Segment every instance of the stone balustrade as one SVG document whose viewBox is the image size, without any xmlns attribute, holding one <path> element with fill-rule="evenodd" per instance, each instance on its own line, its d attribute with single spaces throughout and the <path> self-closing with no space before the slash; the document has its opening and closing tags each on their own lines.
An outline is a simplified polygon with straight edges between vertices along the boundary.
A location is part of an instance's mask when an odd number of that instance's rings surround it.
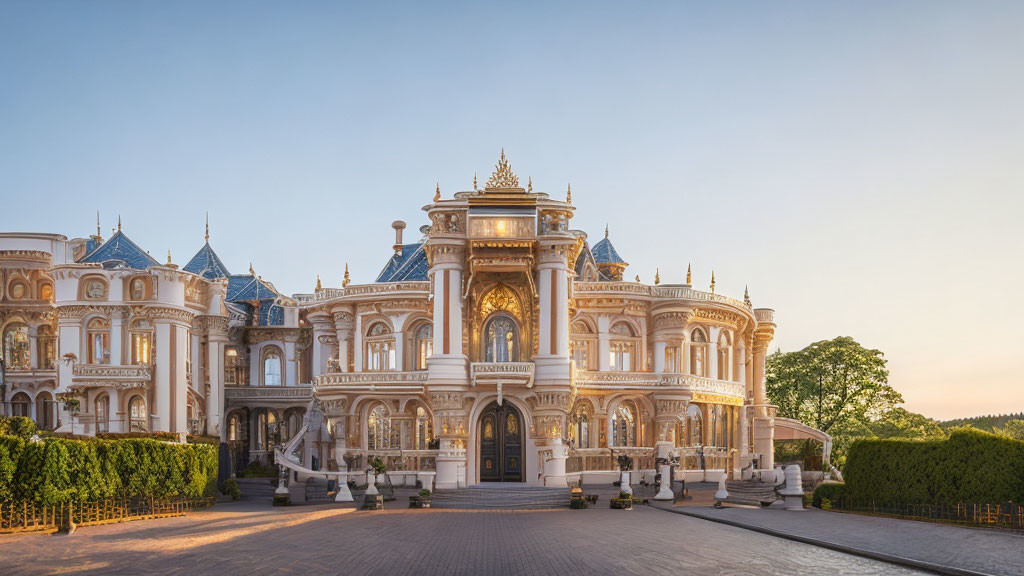
<svg viewBox="0 0 1024 576">
<path fill-rule="evenodd" d="M 379 372 L 344 372 L 326 373 L 314 378 L 314 387 L 318 390 L 333 388 L 379 386 L 421 385 L 426 382 L 428 373 L 424 371 L 383 371 Z"/>
<path fill-rule="evenodd" d="M 676 373 L 665 373 L 661 374 L 646 372 L 606 372 L 582 371 L 577 373 L 575 383 L 577 387 L 585 388 L 658 387 L 667 387 L 688 390 L 694 393 L 728 396 L 742 400 L 745 395 L 745 384 L 738 382 L 726 381 L 686 374 Z"/>
<path fill-rule="evenodd" d="M 311 386 L 305 385 L 300 386 L 224 386 L 225 398 L 231 400 L 244 400 L 248 399 L 271 400 L 275 399 L 288 400 L 300 400 L 312 398 L 312 390 Z"/>
</svg>

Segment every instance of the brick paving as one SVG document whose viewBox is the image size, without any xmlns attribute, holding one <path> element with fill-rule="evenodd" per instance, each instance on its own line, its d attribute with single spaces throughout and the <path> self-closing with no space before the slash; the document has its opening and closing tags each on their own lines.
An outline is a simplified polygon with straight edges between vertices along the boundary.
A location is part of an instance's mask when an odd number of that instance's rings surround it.
<svg viewBox="0 0 1024 576">
<path fill-rule="evenodd" d="M 230 503 L 182 517 L 81 528 L 73 535 L 24 534 L 0 536 L 0 573 L 24 575 L 45 574 L 303 574 L 446 574 L 486 575 L 519 574 L 615 575 L 686 574 L 886 575 L 918 573 L 879 562 L 641 506 L 631 511 L 609 511 L 606 499 L 589 510 L 502 511 L 407 510 L 399 507 L 408 500 L 402 495 L 383 512 L 365 512 L 332 504 L 273 508 L 259 501 Z"/>
<path fill-rule="evenodd" d="M 955 526 L 926 522 L 831 512 L 813 509 L 794 512 L 776 509 L 745 507 L 728 507 L 717 509 L 704 506 L 675 506 L 676 511 L 682 508 L 685 513 L 709 518 L 720 519 L 748 526 L 873 554 L 904 558 L 958 571 L 1003 576 L 1018 576 L 1024 573 L 1024 534 L 988 529 Z M 656 506 L 671 507 L 657 502 Z"/>
</svg>

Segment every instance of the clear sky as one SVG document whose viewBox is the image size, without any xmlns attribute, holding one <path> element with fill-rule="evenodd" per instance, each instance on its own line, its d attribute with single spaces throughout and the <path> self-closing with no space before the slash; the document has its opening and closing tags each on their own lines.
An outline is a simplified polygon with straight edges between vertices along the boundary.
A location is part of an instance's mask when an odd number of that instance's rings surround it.
<svg viewBox="0 0 1024 576">
<path fill-rule="evenodd" d="M 692 261 L 697 287 L 705 287 L 714 268 L 719 292 L 739 297 L 748 283 L 754 304 L 777 310 L 777 346 L 792 351 L 817 340 L 847 335 L 887 353 L 893 385 L 905 395 L 908 408 L 938 418 L 1023 410 L 1024 276 L 1024 2 L 745 2 L 441 4 L 272 2 L 66 2 L 2 0 L 0 12 L 0 230 L 57 232 L 72 237 L 92 234 L 97 209 L 107 237 L 120 213 L 127 234 L 163 262 L 168 248 L 181 265 L 202 245 L 204 212 L 210 211 L 213 245 L 233 273 L 253 268 L 285 293 L 311 292 L 318 272 L 326 285 L 337 286 L 348 261 L 354 282 L 371 282 L 390 256 L 395 218 L 407 221 L 414 237 L 438 181 L 444 196 L 470 188 L 474 171 L 486 180 L 502 146 L 522 180 L 531 175 L 536 189 L 561 196 L 571 180 L 577 213 L 574 223 L 597 241 L 608 222 L 617 250 L 631 263 L 627 276 L 679 282 Z"/>
</svg>

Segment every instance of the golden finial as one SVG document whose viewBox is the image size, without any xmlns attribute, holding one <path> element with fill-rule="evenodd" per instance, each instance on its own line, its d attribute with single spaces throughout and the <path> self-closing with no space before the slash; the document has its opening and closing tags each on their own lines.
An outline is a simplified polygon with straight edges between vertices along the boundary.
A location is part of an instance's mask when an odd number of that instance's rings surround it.
<svg viewBox="0 0 1024 576">
<path fill-rule="evenodd" d="M 570 204 L 572 203 L 571 182 L 568 185 L 567 190 L 566 204 Z"/>
<path fill-rule="evenodd" d="M 519 188 L 519 183 L 518 178 L 513 172 L 505 156 L 503 148 L 502 148 L 499 163 L 495 166 L 495 170 L 485 184 L 485 189 L 510 189 Z"/>
<path fill-rule="evenodd" d="M 120 232 L 121 232 L 122 225 L 121 221 L 121 217 L 122 216 L 118 215 L 118 224 L 117 231 Z"/>
<path fill-rule="evenodd" d="M 636 275 L 635 280 L 638 283 L 642 282 L 641 281 L 639 275 Z"/>
<path fill-rule="evenodd" d="M 97 224 L 96 236 L 99 237 L 101 236 L 100 223 L 100 214 L 98 210 L 97 209 L 96 216 L 96 226 Z"/>
<path fill-rule="evenodd" d="M 473 180 L 473 187 L 474 191 L 478 189 L 477 178 L 477 173 L 475 170 Z"/>
<path fill-rule="evenodd" d="M 715 283 L 716 285 L 714 272 L 713 270 L 711 276 L 710 289 L 712 294 L 716 293 L 715 292 Z"/>
<path fill-rule="evenodd" d="M 322 290 L 322 285 L 320 276 L 317 273 L 316 282 L 316 286 L 315 290 L 318 292 Z"/>
<path fill-rule="evenodd" d="M 172 264 L 171 251 L 172 250 L 168 250 L 167 259 L 167 264 L 170 265 Z"/>
<path fill-rule="evenodd" d="M 605 239 L 608 239 L 609 235 L 609 227 L 607 223 L 606 222 L 605 235 Z"/>
<path fill-rule="evenodd" d="M 205 233 L 205 242 L 208 243 L 209 241 L 209 214 L 207 210 L 206 214 Z"/>
<path fill-rule="evenodd" d="M 745 286 L 744 297 L 744 302 L 748 307 L 752 305 L 749 295 L 749 291 L 747 286 Z"/>
<path fill-rule="evenodd" d="M 655 286 L 656 285 L 660 284 L 660 268 L 656 268 L 656 273 L 654 281 Z"/>
<path fill-rule="evenodd" d="M 348 264 L 346 261 L 343 278 L 342 285 L 343 288 L 348 286 L 350 282 L 350 278 Z"/>
<path fill-rule="evenodd" d="M 528 177 L 528 192 L 531 193 L 532 193 L 532 176 Z"/>
<path fill-rule="evenodd" d="M 686 284 L 691 286 L 692 282 L 692 272 L 691 265 L 689 262 L 688 265 L 686 279 Z"/>
<path fill-rule="evenodd" d="M 250 260 L 249 267 L 249 274 L 251 275 L 255 275 L 252 263 Z"/>
<path fill-rule="evenodd" d="M 436 185 L 435 194 L 433 200 L 434 202 L 438 202 L 441 198 L 441 194 L 439 188 L 439 181 Z"/>
</svg>

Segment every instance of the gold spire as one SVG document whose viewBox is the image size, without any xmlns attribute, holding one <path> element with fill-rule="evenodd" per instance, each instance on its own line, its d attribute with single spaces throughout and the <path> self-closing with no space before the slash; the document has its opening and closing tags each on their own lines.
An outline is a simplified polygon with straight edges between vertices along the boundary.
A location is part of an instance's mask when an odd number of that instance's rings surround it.
<svg viewBox="0 0 1024 576">
<path fill-rule="evenodd" d="M 101 236 L 100 223 L 100 214 L 98 210 L 97 209 L 96 216 L 96 225 L 97 227 L 96 232 L 96 236 L 99 237 Z"/>
<path fill-rule="evenodd" d="M 686 284 L 691 286 L 692 282 L 692 272 L 691 265 L 689 262 L 688 265 L 686 277 Z"/>
<path fill-rule="evenodd" d="M 568 185 L 567 190 L 566 204 L 571 204 L 572 202 L 571 181 Z"/>
<path fill-rule="evenodd" d="M 519 188 L 519 183 L 518 178 L 513 172 L 505 156 L 503 148 L 502 148 L 499 162 L 495 165 L 495 170 L 485 184 L 485 189 L 512 189 Z"/>
<path fill-rule="evenodd" d="M 208 245 L 209 241 L 209 215 L 207 210 L 206 214 L 205 233 L 205 241 Z"/>
<path fill-rule="evenodd" d="M 316 286 L 315 290 L 318 292 L 322 290 L 322 285 L 320 276 L 317 273 L 316 280 Z"/>
<path fill-rule="evenodd" d="M 716 293 L 715 292 L 715 283 L 716 285 L 714 272 L 713 270 L 711 276 L 710 289 L 712 294 Z"/>
<path fill-rule="evenodd" d="M 350 282 L 350 278 L 348 264 L 346 261 L 343 278 L 342 285 L 343 288 L 348 286 Z"/>
<path fill-rule="evenodd" d="M 639 275 L 636 275 L 635 280 L 638 283 L 642 282 L 641 281 Z"/>
<path fill-rule="evenodd" d="M 171 251 L 172 250 L 168 250 L 167 259 L 167 264 L 170 265 L 172 264 Z"/>
<path fill-rule="evenodd" d="M 745 286 L 744 297 L 744 302 L 748 307 L 752 305 L 749 295 L 749 293 L 748 286 Z"/>
<path fill-rule="evenodd" d="M 121 221 L 121 217 L 122 216 L 118 215 L 118 224 L 117 231 L 120 232 L 121 232 L 122 225 Z"/>
<path fill-rule="evenodd" d="M 473 180 L 473 187 L 474 191 L 478 189 L 477 178 L 477 173 L 475 170 Z"/>
<path fill-rule="evenodd" d="M 532 193 L 532 176 L 530 177 L 528 177 L 528 192 L 531 193 Z"/>
<path fill-rule="evenodd" d="M 250 260 L 249 267 L 249 274 L 251 275 L 255 275 L 252 263 Z"/>
<path fill-rule="evenodd" d="M 438 202 L 441 198 L 441 194 L 439 188 L 439 183 L 438 181 L 436 185 L 435 194 L 433 200 L 434 202 Z"/>
<path fill-rule="evenodd" d="M 660 268 L 656 268 L 656 273 L 654 281 L 655 286 L 656 285 L 660 284 Z"/>
<path fill-rule="evenodd" d="M 607 223 L 606 222 L 605 234 L 605 238 L 606 240 L 609 236 L 609 227 Z"/>
</svg>

